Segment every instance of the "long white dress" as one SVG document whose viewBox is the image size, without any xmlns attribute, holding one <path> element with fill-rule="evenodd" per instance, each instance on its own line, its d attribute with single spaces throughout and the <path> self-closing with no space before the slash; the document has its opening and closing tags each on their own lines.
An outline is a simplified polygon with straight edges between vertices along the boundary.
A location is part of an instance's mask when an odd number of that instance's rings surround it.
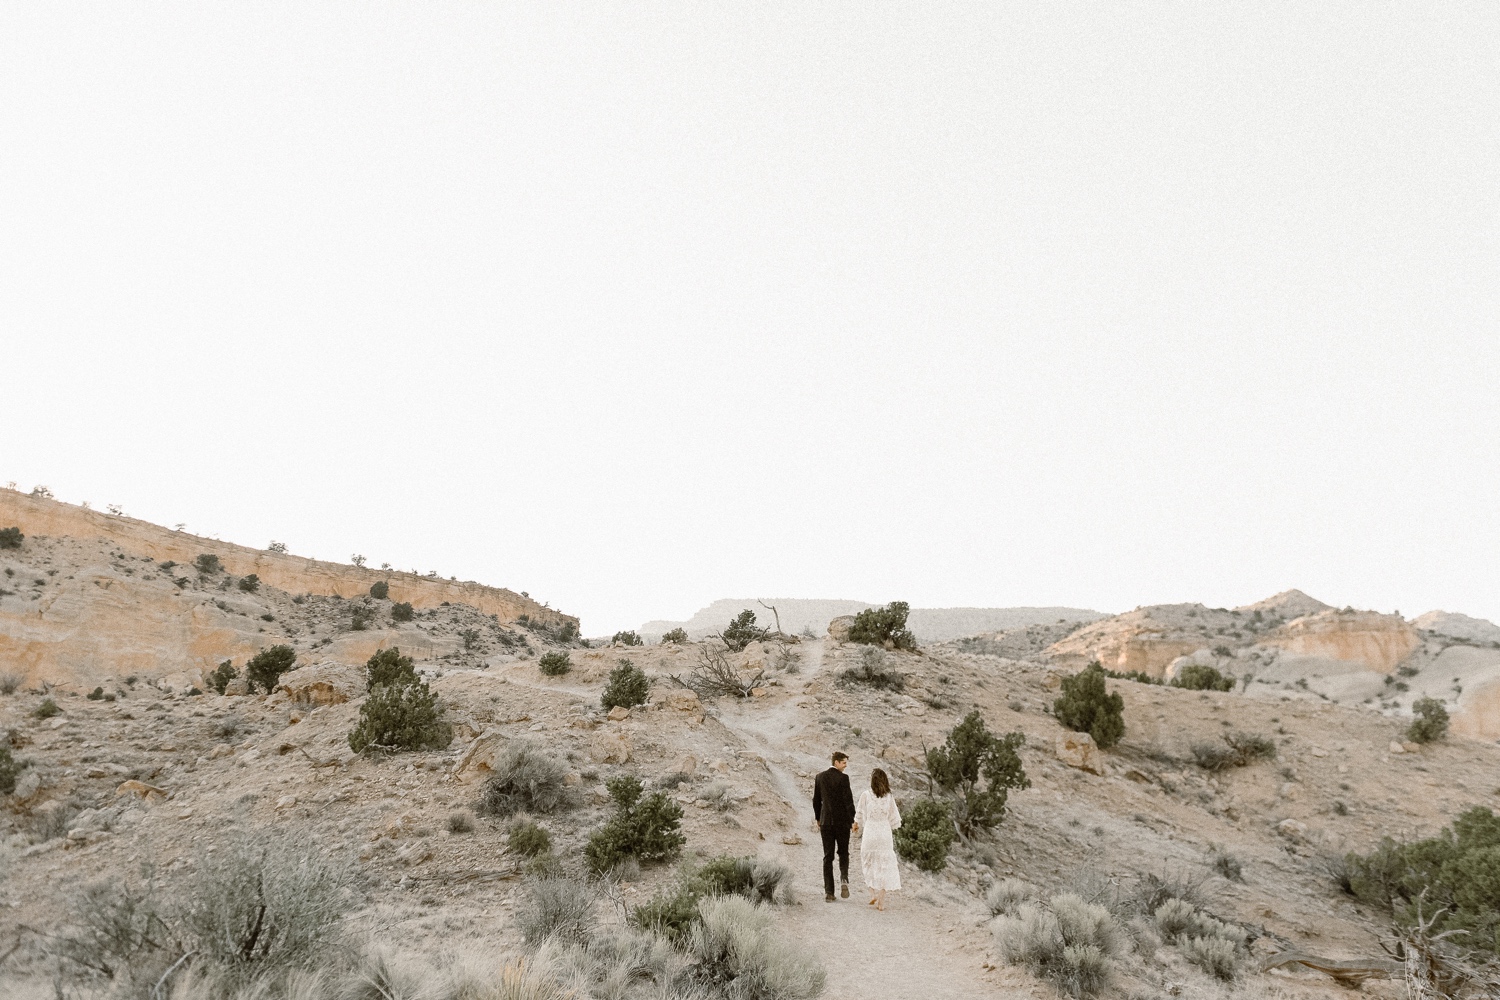
<svg viewBox="0 0 1500 1000">
<path fill-rule="evenodd" d="M 855 818 L 861 832 L 860 862 L 865 884 L 872 891 L 901 889 L 901 884 L 892 832 L 901 826 L 902 820 L 894 795 L 879 797 L 867 788 L 858 799 Z"/>
</svg>

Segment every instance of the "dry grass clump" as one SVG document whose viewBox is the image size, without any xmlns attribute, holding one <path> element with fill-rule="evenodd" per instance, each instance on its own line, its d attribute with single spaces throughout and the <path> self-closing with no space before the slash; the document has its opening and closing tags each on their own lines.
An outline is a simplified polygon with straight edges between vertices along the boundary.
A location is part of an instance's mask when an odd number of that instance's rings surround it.
<svg viewBox="0 0 1500 1000">
<path fill-rule="evenodd" d="M 485 783 L 475 810 L 479 815 L 507 817 L 521 811 L 548 813 L 571 807 L 574 799 L 566 783 L 568 768 L 555 756 L 534 742 L 526 741 L 508 745 L 495 763 L 492 774 Z"/>
<path fill-rule="evenodd" d="M 1194 743 L 1190 749 L 1196 764 L 1205 770 L 1217 771 L 1246 766 L 1259 760 L 1274 759 L 1277 755 L 1277 749 L 1273 740 L 1260 734 L 1234 732 L 1223 735 L 1224 745 L 1204 742 Z"/>
<path fill-rule="evenodd" d="M 1156 927 L 1167 942 L 1177 946 L 1185 958 L 1216 978 L 1231 982 L 1238 974 L 1244 936 L 1238 929 L 1207 914 L 1180 898 L 1164 902 L 1154 915 Z"/>
<path fill-rule="evenodd" d="M 699 920 L 693 926 L 686 943 L 686 954 L 693 964 L 687 973 L 689 981 L 719 995 L 732 996 L 746 1000 L 803 1000 L 821 995 L 827 976 L 813 954 L 773 933 L 771 914 L 740 897 L 714 897 L 699 903 Z"/>
<path fill-rule="evenodd" d="M 528 944 L 537 944 L 549 938 L 564 942 L 585 942 L 596 926 L 595 912 L 596 894 L 593 887 L 583 880 L 565 875 L 558 875 L 531 879 L 526 886 L 516 907 L 516 922 Z"/>
<path fill-rule="evenodd" d="M 986 893 L 985 902 L 992 915 L 1014 916 L 1018 908 L 1021 904 L 1033 901 L 1037 898 L 1037 891 L 1035 887 L 1019 879 L 1007 877 L 993 884 Z"/>
<path fill-rule="evenodd" d="M 997 943 L 1008 962 L 1028 967 L 1033 973 L 1047 978 L 1072 996 L 1093 996 L 1107 986 L 1115 971 L 1115 958 L 1123 952 L 1124 936 L 1116 920 L 1104 906 L 1088 903 L 1072 893 L 1053 896 L 1045 907 L 1038 903 L 1020 903 L 1013 916 L 1002 916 L 995 921 L 994 931 Z"/>
</svg>

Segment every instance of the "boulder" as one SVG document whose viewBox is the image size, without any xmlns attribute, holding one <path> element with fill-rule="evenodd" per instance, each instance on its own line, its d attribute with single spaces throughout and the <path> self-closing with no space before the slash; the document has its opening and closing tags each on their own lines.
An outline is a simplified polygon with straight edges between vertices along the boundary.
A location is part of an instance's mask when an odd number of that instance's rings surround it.
<svg viewBox="0 0 1500 1000">
<path fill-rule="evenodd" d="M 284 693 L 292 702 L 321 706 L 345 703 L 363 694 L 366 686 L 365 670 L 361 667 L 326 661 L 297 668 L 281 676 L 276 692 Z"/>
<path fill-rule="evenodd" d="M 167 792 L 159 787 L 149 785 L 137 780 L 132 779 L 121 783 L 117 788 L 115 796 L 130 795 L 150 801 L 163 801 L 168 797 Z"/>
<path fill-rule="evenodd" d="M 590 759 L 599 764 L 624 764 L 630 761 L 632 753 L 631 743 L 627 732 L 615 731 L 601 731 L 592 740 L 589 751 Z"/>
<path fill-rule="evenodd" d="M 690 689 L 681 688 L 664 691 L 658 694 L 656 700 L 665 707 L 678 711 L 693 712 L 701 710 L 701 702 L 698 695 Z"/>
<path fill-rule="evenodd" d="M 610 709 L 607 717 L 612 721 L 622 721 L 630 717 L 631 709 L 618 705 Z"/>
<path fill-rule="evenodd" d="M 1392 740 L 1389 745 L 1389 752 L 1395 754 L 1401 754 L 1405 752 L 1405 747 L 1401 742 Z"/>
<path fill-rule="evenodd" d="M 14 800 L 19 803 L 24 803 L 35 797 L 41 789 L 41 781 L 40 776 L 36 769 L 32 768 L 23 773 L 17 781 L 12 794 Z"/>
<path fill-rule="evenodd" d="M 1056 737 L 1055 744 L 1055 752 L 1058 759 L 1066 765 L 1101 776 L 1107 773 L 1102 753 L 1088 733 L 1067 732 Z"/>
<path fill-rule="evenodd" d="M 832 619 L 829 623 L 827 632 L 828 636 L 838 642 L 844 642 L 848 641 L 850 633 L 855 621 L 855 616 L 840 616 Z"/>
<path fill-rule="evenodd" d="M 691 776 L 696 773 L 698 762 L 695 756 L 689 754 L 681 759 L 678 764 L 676 769 L 676 773 Z"/>
<path fill-rule="evenodd" d="M 454 776 L 459 778 L 475 774 L 486 774 L 492 770 L 507 741 L 503 733 L 492 728 L 479 735 L 463 754 L 454 770 Z"/>
<path fill-rule="evenodd" d="M 1288 818 L 1276 824 L 1275 829 L 1281 835 L 1291 840 L 1299 841 L 1307 839 L 1308 829 L 1307 825 L 1297 820 Z"/>
</svg>

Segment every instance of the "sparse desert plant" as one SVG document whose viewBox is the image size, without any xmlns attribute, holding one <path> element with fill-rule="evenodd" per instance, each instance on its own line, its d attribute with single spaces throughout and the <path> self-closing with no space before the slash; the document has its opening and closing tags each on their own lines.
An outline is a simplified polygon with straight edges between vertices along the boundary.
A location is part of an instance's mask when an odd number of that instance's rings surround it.
<svg viewBox="0 0 1500 1000">
<path fill-rule="evenodd" d="M 1021 904 L 1034 901 L 1037 897 L 1037 891 L 1035 887 L 1019 879 L 1008 877 L 995 882 L 985 894 L 986 905 L 992 915 L 1013 915 Z"/>
<path fill-rule="evenodd" d="M 245 719 L 237 713 L 231 713 L 212 725 L 210 731 L 213 738 L 221 742 L 226 742 L 235 738 L 244 729 Z"/>
<path fill-rule="evenodd" d="M 393 622 L 402 623 L 413 621 L 414 616 L 413 606 L 408 602 L 399 602 L 392 605 L 391 610 L 391 618 Z"/>
<path fill-rule="evenodd" d="M 1135 883 L 1119 897 L 1119 908 L 1154 920 L 1155 914 L 1164 903 L 1173 900 L 1184 902 L 1194 909 L 1204 906 L 1207 901 L 1205 886 L 1208 877 L 1200 871 L 1184 871 L 1173 872 L 1168 870 L 1159 875 L 1152 872 L 1139 873 Z"/>
<path fill-rule="evenodd" d="M 468 812 L 460 810 L 451 812 L 448 817 L 446 825 L 448 830 L 451 834 L 469 834 L 475 830 L 473 818 Z"/>
<path fill-rule="evenodd" d="M 769 634 L 766 630 L 755 625 L 756 615 L 752 610 L 745 609 L 731 621 L 718 636 L 730 651 L 737 652 L 744 650 L 751 642 L 764 638 Z"/>
<path fill-rule="evenodd" d="M 222 572 L 223 568 L 219 556 L 212 554 L 200 554 L 196 559 L 194 564 L 200 573 L 207 575 L 214 575 Z"/>
<path fill-rule="evenodd" d="M 923 797 L 914 803 L 904 812 L 902 826 L 894 832 L 894 848 L 900 856 L 927 871 L 940 871 L 945 867 L 949 850 L 956 835 L 951 807 L 947 801 Z"/>
<path fill-rule="evenodd" d="M 733 788 L 725 781 L 713 781 L 700 790 L 698 796 L 698 801 L 704 803 L 710 808 L 720 812 L 727 812 L 733 809 L 738 805 L 738 801 L 735 797 Z"/>
<path fill-rule="evenodd" d="M 1107 986 L 1114 973 L 1114 959 L 1123 948 L 1123 934 L 1107 909 L 1068 893 L 1052 897 L 1048 908 L 1032 903 L 1021 903 L 1014 916 L 1002 916 L 995 921 L 994 930 L 996 941 L 1008 963 L 1026 966 L 1035 974 L 1045 977 L 1073 996 L 1093 996 Z"/>
<path fill-rule="evenodd" d="M 1217 978 L 1227 981 L 1233 980 L 1238 973 L 1240 952 L 1244 943 L 1244 935 L 1240 930 L 1209 915 L 1180 899 L 1171 899 L 1163 903 L 1153 916 L 1156 927 L 1166 941 L 1177 946 L 1186 959 Z"/>
<path fill-rule="evenodd" d="M 0 744 L 0 795 L 8 795 L 14 792 L 17 780 L 24 766 L 21 762 L 15 760 L 9 747 Z"/>
<path fill-rule="evenodd" d="M 1449 715 L 1442 701 L 1429 697 L 1425 697 L 1412 704 L 1414 718 L 1407 730 L 1407 737 L 1410 741 L 1423 744 L 1441 739 L 1446 735 L 1449 725 Z"/>
<path fill-rule="evenodd" d="M 13 526 L 0 529 L 0 549 L 18 549 L 22 547 L 24 536 L 18 527 Z"/>
<path fill-rule="evenodd" d="M 926 755 L 927 769 L 936 785 L 951 802 L 954 824 L 961 835 L 969 837 L 997 826 L 1004 818 L 1009 790 L 1029 788 L 1030 783 L 1017 751 L 1026 741 L 1023 733 L 1013 732 L 997 737 L 989 731 L 980 713 L 976 709 L 948 734 L 943 745 L 928 750 Z"/>
<path fill-rule="evenodd" d="M 86 695 L 86 700 L 96 701 L 100 701 L 104 700 L 105 696 L 104 690 L 102 686 L 98 686 Z"/>
<path fill-rule="evenodd" d="M 369 591 L 369 595 L 373 598 L 379 600 L 384 600 L 388 598 L 389 592 L 389 585 L 387 581 L 377 581 L 370 586 Z"/>
<path fill-rule="evenodd" d="M 0 694 L 11 695 L 15 693 L 24 681 L 24 674 L 14 671 L 2 671 L 0 675 Z"/>
<path fill-rule="evenodd" d="M 1196 764 L 1205 770 L 1217 771 L 1246 766 L 1259 760 L 1274 759 L 1277 755 L 1276 743 L 1269 738 L 1258 734 L 1232 732 L 1223 735 L 1223 745 L 1205 742 L 1193 743 L 1190 748 Z"/>
<path fill-rule="evenodd" d="M 879 648 L 871 648 L 864 651 L 858 666 L 841 671 L 838 676 L 838 683 L 844 687 L 863 686 L 878 690 L 887 690 L 899 693 L 905 691 L 906 679 L 904 674 L 887 668 L 885 654 Z"/>
<path fill-rule="evenodd" d="M 1225 692 L 1233 690 L 1236 684 L 1234 676 L 1226 676 L 1214 667 L 1200 664 L 1189 664 L 1182 668 L 1169 684 L 1174 687 L 1190 690 L 1205 690 Z"/>
<path fill-rule="evenodd" d="M 49 719 L 61 714 L 62 711 L 51 697 L 45 697 L 32 714 L 35 718 L 42 719 Z"/>
<path fill-rule="evenodd" d="M 272 646 L 259 652 L 246 663 L 245 675 L 249 691 L 261 690 L 268 694 L 274 691 L 281 675 L 293 668 L 296 658 L 296 653 L 290 645 L 281 644 Z"/>
<path fill-rule="evenodd" d="M 643 641 L 635 631 L 631 630 L 627 631 L 619 631 L 614 634 L 611 641 L 614 644 L 626 646 L 640 646 L 644 644 Z"/>
<path fill-rule="evenodd" d="M 288 547 L 286 543 L 281 541 L 271 540 L 267 547 L 267 551 L 275 553 L 284 554 L 288 552 Z"/>
<path fill-rule="evenodd" d="M 1227 982 L 1235 980 L 1239 970 L 1238 950 L 1234 942 L 1221 937 L 1201 937 L 1195 936 L 1182 941 L 1178 947 L 1185 959 L 1216 978 Z"/>
<path fill-rule="evenodd" d="M 677 856 L 686 840 L 680 829 L 683 813 L 681 807 L 662 791 L 643 796 L 643 787 L 638 779 L 628 775 L 610 779 L 605 783 L 617 810 L 608 822 L 591 836 L 585 848 L 585 857 L 589 870 L 596 874 L 606 873 L 632 858 L 642 863 L 661 862 Z"/>
<path fill-rule="evenodd" d="M 604 691 L 601 697 L 601 705 L 606 709 L 617 707 L 629 708 L 646 703 L 649 692 L 650 679 L 628 659 L 621 658 L 617 667 L 611 671 Z"/>
<path fill-rule="evenodd" d="M 699 904 L 699 916 L 687 937 L 687 951 L 694 964 L 689 975 L 694 983 L 717 995 L 732 996 L 746 1000 L 809 1000 L 822 994 L 827 975 L 811 952 L 774 934 L 771 915 L 745 899 L 731 896 L 703 899 Z"/>
<path fill-rule="evenodd" d="M 376 651 L 366 662 L 366 672 L 367 690 L 373 690 L 377 687 L 412 684 L 421 681 L 411 657 L 402 655 L 399 646 Z"/>
<path fill-rule="evenodd" d="M 595 913 L 596 896 L 592 887 L 583 880 L 566 875 L 528 879 L 516 909 L 516 922 L 524 938 L 531 945 L 554 937 L 560 941 L 582 943 L 588 940 L 596 925 Z"/>
<path fill-rule="evenodd" d="M 229 682 L 239 675 L 239 670 L 232 665 L 231 660 L 224 660 L 215 670 L 208 674 L 206 681 L 218 694 L 223 695 Z"/>
<path fill-rule="evenodd" d="M 891 649 L 915 650 L 917 645 L 914 635 L 906 627 L 909 610 L 908 602 L 896 601 L 882 607 L 862 610 L 855 615 L 849 631 L 849 642 L 873 645 Z"/>
<path fill-rule="evenodd" d="M 1243 864 L 1237 856 L 1222 848 L 1216 848 L 1209 853 L 1209 866 L 1222 877 L 1230 881 L 1243 883 L 1245 881 L 1243 873 Z"/>
<path fill-rule="evenodd" d="M 237 585 L 240 590 L 246 592 L 253 593 L 257 592 L 260 586 L 260 581 L 257 575 L 253 573 L 239 579 Z"/>
<path fill-rule="evenodd" d="M 682 627 L 677 627 L 663 634 L 661 638 L 661 644 L 676 644 L 680 645 L 688 643 L 689 640 L 686 632 Z"/>
<path fill-rule="evenodd" d="M 360 709 L 359 722 L 347 738 L 351 748 L 360 753 L 370 750 L 388 752 L 445 749 L 452 741 L 452 727 L 442 717 L 443 711 L 425 682 L 379 686 L 369 693 Z"/>
<path fill-rule="evenodd" d="M 509 817 L 519 812 L 550 813 L 569 808 L 574 802 L 566 782 L 569 769 L 557 756 L 539 744 L 531 741 L 517 741 L 506 746 L 495 762 L 490 776 L 484 784 L 476 810 L 479 815 Z"/>
<path fill-rule="evenodd" d="M 548 831 L 534 821 L 524 817 L 516 817 L 507 827 L 509 849 L 519 855 L 529 858 L 551 852 L 551 839 Z"/>
<path fill-rule="evenodd" d="M 1096 745 L 1103 749 L 1114 747 L 1124 735 L 1123 698 L 1117 693 L 1107 693 L 1104 670 L 1098 661 L 1094 661 L 1084 670 L 1073 676 L 1064 678 L 1061 683 L 1061 695 L 1054 702 L 1054 714 L 1060 723 L 1071 730 L 1089 733 Z"/>
<path fill-rule="evenodd" d="M 542 674 L 549 676 L 561 676 L 567 674 L 572 668 L 570 657 L 569 653 L 558 651 L 551 651 L 540 657 L 538 661 L 538 668 Z"/>
<path fill-rule="evenodd" d="M 333 937 L 348 906 L 349 872 L 339 859 L 320 847 L 288 838 L 249 836 L 217 842 L 218 850 L 195 865 L 173 917 L 182 934 L 202 958 L 220 967 L 252 970 L 289 967 L 307 960 Z"/>
<path fill-rule="evenodd" d="M 58 960 L 62 970 L 98 980 L 114 980 L 121 985 L 132 979 L 154 980 L 170 960 L 162 954 L 177 944 L 175 932 L 167 923 L 162 902 L 157 897 L 152 886 L 139 887 L 119 880 L 105 880 L 85 885 L 69 901 L 69 912 L 61 928 L 48 942 L 45 949 Z M 133 972 L 144 973 L 132 978 Z"/>
</svg>

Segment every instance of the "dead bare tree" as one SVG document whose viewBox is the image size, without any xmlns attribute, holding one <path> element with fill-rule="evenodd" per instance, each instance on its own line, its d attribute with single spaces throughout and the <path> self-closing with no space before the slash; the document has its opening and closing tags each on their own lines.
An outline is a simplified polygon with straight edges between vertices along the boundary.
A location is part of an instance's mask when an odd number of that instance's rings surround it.
<svg viewBox="0 0 1500 1000">
<path fill-rule="evenodd" d="M 671 674 L 673 680 L 692 690 L 702 698 L 725 696 L 748 698 L 763 676 L 765 668 L 757 668 L 753 674 L 747 676 L 729 659 L 724 650 L 705 643 L 698 647 L 699 662 L 695 669 L 685 678 Z"/>
</svg>

